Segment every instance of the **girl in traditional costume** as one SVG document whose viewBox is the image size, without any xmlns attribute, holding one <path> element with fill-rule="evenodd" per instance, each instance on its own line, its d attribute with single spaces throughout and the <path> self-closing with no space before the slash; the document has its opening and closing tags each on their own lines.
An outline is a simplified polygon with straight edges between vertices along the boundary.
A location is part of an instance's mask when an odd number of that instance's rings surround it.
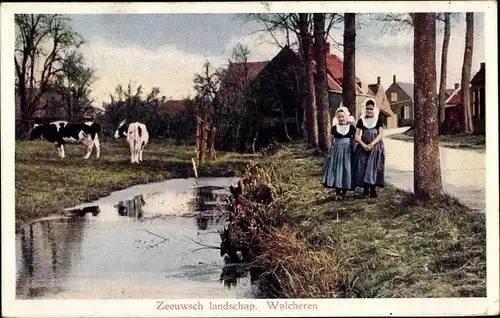
<svg viewBox="0 0 500 318">
<path fill-rule="evenodd" d="M 353 141 L 356 130 L 354 126 L 348 123 L 347 120 L 350 114 L 346 107 L 339 107 L 335 113 L 334 124 L 331 129 L 332 139 L 332 143 L 325 167 L 322 183 L 325 188 L 331 188 L 336 190 L 336 194 L 335 199 L 342 199 L 345 197 L 347 190 L 352 189 L 351 161 L 351 157 L 353 149 Z"/>
<path fill-rule="evenodd" d="M 384 187 L 385 153 L 383 139 L 383 125 L 379 117 L 379 111 L 373 99 L 369 99 L 365 101 L 361 116 L 356 125 L 356 129 L 355 140 L 358 145 L 355 147 L 352 164 L 353 188 L 361 186 L 364 190 L 364 195 L 368 195 L 374 199 L 376 196 L 376 187 Z"/>
</svg>

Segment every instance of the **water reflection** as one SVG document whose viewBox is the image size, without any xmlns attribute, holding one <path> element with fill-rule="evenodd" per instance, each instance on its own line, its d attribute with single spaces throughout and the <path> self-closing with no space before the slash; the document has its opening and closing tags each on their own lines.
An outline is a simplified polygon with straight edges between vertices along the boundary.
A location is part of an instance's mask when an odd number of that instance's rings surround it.
<svg viewBox="0 0 500 318">
<path fill-rule="evenodd" d="M 227 187 L 209 186 L 193 187 L 189 183 L 183 188 L 172 182 L 172 186 L 161 188 L 157 186 L 146 191 L 142 187 L 98 200 L 85 207 L 71 209 L 75 215 L 85 212 L 85 217 L 75 217 L 40 221 L 20 228 L 16 237 L 17 259 L 16 297 L 25 299 L 36 298 L 81 299 L 96 298 L 141 298 L 161 295 L 162 297 L 233 298 L 248 297 L 249 277 L 245 264 L 232 265 L 223 263 L 217 249 L 220 245 L 219 231 L 223 228 L 225 221 L 222 210 L 229 193 Z M 229 185 L 231 181 L 216 180 L 216 184 Z M 166 287 L 175 285 L 181 290 L 175 291 Z M 128 222 L 130 218 L 141 221 Z M 89 211 L 89 207 L 95 207 L 95 211 Z M 224 283 L 219 283 L 220 278 Z"/>
<path fill-rule="evenodd" d="M 227 188 L 223 187 L 209 186 L 194 187 L 194 192 L 193 199 L 188 204 L 190 210 L 195 212 L 194 217 L 198 230 L 206 230 L 214 227 L 219 224 L 224 212 L 223 213 L 224 202 L 228 195 Z"/>
<path fill-rule="evenodd" d="M 53 293 L 58 291 L 57 282 L 69 274 L 72 264 L 72 259 L 80 253 L 82 238 L 82 234 L 85 220 L 74 218 L 55 220 L 45 220 L 20 227 L 17 239 L 17 251 L 20 255 L 21 260 L 21 264 L 18 264 L 18 276 L 16 284 L 16 296 L 19 298 L 27 298 L 38 297 L 46 293 Z"/>
<path fill-rule="evenodd" d="M 144 214 L 143 208 L 146 203 L 143 194 L 136 196 L 133 199 L 121 201 L 115 206 L 120 216 L 127 216 L 136 219 L 142 218 Z"/>
</svg>

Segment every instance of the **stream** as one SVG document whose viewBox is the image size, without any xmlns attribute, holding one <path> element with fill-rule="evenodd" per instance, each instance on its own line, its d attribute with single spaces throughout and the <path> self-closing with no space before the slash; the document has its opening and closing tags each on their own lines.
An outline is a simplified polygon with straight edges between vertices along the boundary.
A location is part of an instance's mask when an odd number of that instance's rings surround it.
<svg viewBox="0 0 500 318">
<path fill-rule="evenodd" d="M 228 186 L 237 182 L 235 178 L 201 178 L 197 179 L 174 179 L 159 183 L 140 185 L 115 192 L 94 202 L 72 207 L 66 211 L 90 211 L 84 214 L 68 212 L 66 217 L 57 216 L 41 219 L 22 226 L 16 233 L 16 299 L 137 299 L 160 298 L 256 298 L 256 288 L 244 274 L 241 278 L 229 276 L 219 249 L 221 240 L 217 230 L 224 228 L 225 218 L 221 210 L 229 193 Z"/>
</svg>

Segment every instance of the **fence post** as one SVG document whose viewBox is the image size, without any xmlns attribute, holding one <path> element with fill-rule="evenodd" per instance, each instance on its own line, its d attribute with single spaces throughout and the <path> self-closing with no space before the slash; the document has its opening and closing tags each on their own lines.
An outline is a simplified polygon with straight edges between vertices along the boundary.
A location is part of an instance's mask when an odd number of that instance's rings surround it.
<svg viewBox="0 0 500 318">
<path fill-rule="evenodd" d="M 205 124 L 205 120 L 201 119 L 200 120 L 200 136 L 198 161 L 201 166 L 204 163 L 206 147 L 206 137 Z"/>
</svg>

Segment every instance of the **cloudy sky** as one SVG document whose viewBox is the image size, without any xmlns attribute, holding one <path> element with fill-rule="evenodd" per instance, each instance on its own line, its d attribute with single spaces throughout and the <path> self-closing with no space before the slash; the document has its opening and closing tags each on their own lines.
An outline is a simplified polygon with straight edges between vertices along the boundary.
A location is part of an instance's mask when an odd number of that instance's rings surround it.
<svg viewBox="0 0 500 318">
<path fill-rule="evenodd" d="M 243 15 L 232 14 L 70 14 L 72 28 L 83 36 L 87 42 L 82 49 L 87 62 L 97 70 L 98 80 L 94 83 L 93 88 L 97 105 L 109 100 L 109 95 L 119 83 L 126 85 L 130 81 L 135 84 L 142 84 L 147 91 L 154 86 L 160 87 L 161 94 L 170 98 L 179 99 L 193 94 L 192 83 L 194 74 L 201 71 L 203 63 L 208 60 L 213 64 L 219 66 L 226 63 L 233 47 L 238 43 L 244 43 L 250 48 L 250 61 L 267 60 L 273 57 L 279 50 L 265 33 L 257 32 L 262 26 L 254 22 L 245 22 Z M 413 81 L 413 33 L 411 29 L 396 34 L 387 32 L 386 27 L 380 22 L 375 23 L 371 17 L 365 14 L 356 16 L 359 27 L 357 31 L 356 72 L 362 81 L 364 88 L 380 76 L 385 89 L 392 83 L 392 76 L 396 75 L 398 81 Z M 448 67 L 448 88 L 460 81 L 465 39 L 465 13 L 460 13 L 452 25 Z M 480 63 L 485 61 L 484 42 L 484 13 L 476 13 L 473 64 L 472 69 L 473 74 L 479 69 Z M 437 44 L 437 62 L 439 67 L 443 33 L 443 26 L 438 23 Z M 330 35 L 337 41 L 342 41 L 342 26 L 337 30 L 333 30 Z M 342 51 L 332 44 L 332 51 L 342 58 Z M 278 35 L 278 39 L 283 39 L 283 35 Z"/>
</svg>

